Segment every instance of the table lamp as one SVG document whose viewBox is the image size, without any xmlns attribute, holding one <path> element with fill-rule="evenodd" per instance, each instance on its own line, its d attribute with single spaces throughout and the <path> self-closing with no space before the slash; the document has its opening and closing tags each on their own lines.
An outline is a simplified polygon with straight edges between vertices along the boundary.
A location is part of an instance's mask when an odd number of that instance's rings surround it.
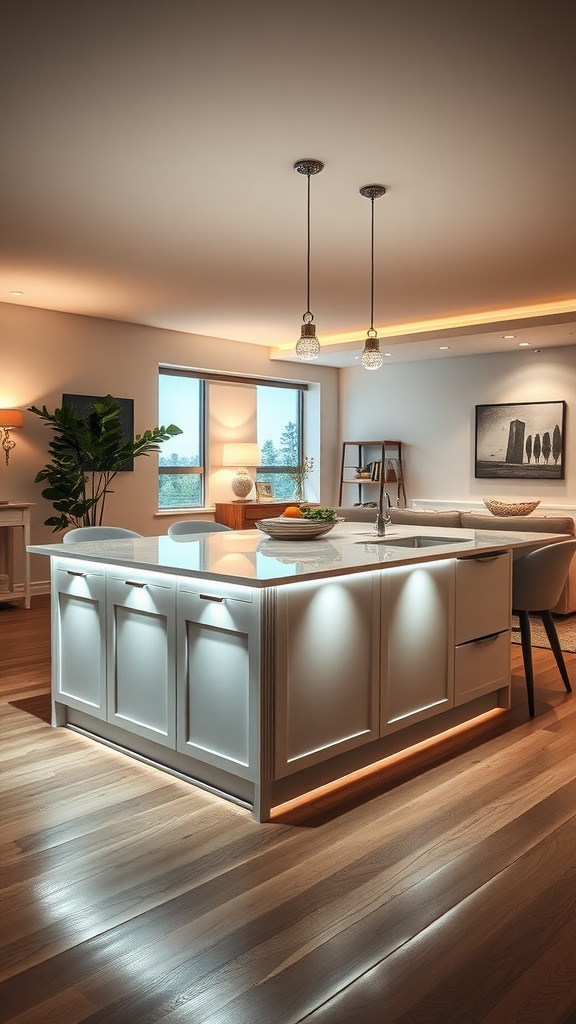
<svg viewBox="0 0 576 1024">
<path fill-rule="evenodd" d="M 253 486 L 253 481 L 246 468 L 247 466 L 256 467 L 260 465 L 262 456 L 259 445 L 253 442 L 224 443 L 222 463 L 224 467 L 237 467 L 237 473 L 231 482 L 232 490 L 236 496 L 235 501 L 246 501 Z"/>
</svg>

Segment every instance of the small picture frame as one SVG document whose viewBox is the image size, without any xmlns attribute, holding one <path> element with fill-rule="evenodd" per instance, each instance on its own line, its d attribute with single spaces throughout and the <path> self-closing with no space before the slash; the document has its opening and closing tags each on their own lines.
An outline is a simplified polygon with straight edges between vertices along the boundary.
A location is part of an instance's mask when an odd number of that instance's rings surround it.
<svg viewBox="0 0 576 1024">
<path fill-rule="evenodd" d="M 255 484 L 257 500 L 264 502 L 274 500 L 274 494 L 272 484 L 270 481 L 257 481 Z"/>
</svg>

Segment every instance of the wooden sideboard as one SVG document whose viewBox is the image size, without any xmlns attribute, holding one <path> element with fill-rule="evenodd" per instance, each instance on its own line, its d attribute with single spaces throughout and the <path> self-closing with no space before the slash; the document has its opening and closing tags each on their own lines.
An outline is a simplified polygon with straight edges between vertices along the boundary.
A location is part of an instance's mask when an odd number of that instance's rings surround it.
<svg viewBox="0 0 576 1024">
<path fill-rule="evenodd" d="M 29 558 L 27 548 L 30 543 L 30 509 L 34 507 L 34 503 L 11 502 L 0 505 L 0 601 L 4 602 L 8 601 L 23 600 L 25 607 L 29 609 L 31 596 Z M 15 538 L 19 541 L 23 564 L 24 578 L 21 588 L 16 589 L 15 576 Z"/>
<path fill-rule="evenodd" d="M 254 501 L 215 503 L 215 521 L 221 524 L 236 530 L 255 529 L 255 521 L 264 518 L 274 518 L 281 515 L 287 507 L 295 504 L 294 500 L 259 502 Z"/>
</svg>

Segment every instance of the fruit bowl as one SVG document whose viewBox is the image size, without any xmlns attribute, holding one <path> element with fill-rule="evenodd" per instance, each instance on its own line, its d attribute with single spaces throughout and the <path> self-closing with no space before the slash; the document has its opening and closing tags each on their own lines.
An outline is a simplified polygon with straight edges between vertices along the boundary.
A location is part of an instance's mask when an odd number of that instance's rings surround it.
<svg viewBox="0 0 576 1024">
<path fill-rule="evenodd" d="M 488 509 L 493 515 L 502 517 L 505 516 L 528 516 L 540 503 L 541 499 L 528 501 L 513 502 L 509 503 L 497 499 L 483 498 L 484 503 Z"/>
<path fill-rule="evenodd" d="M 313 520 L 277 517 L 278 518 L 264 519 L 255 522 L 255 526 L 266 535 L 277 540 L 306 540 L 315 539 L 324 535 L 331 531 L 337 523 L 344 521 L 341 517 L 337 517 L 332 520 Z"/>
</svg>

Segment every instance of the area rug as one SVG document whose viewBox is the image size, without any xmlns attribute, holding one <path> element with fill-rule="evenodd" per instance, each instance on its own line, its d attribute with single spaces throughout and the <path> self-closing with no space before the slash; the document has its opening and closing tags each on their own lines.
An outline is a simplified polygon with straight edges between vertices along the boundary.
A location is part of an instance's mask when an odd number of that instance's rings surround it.
<svg viewBox="0 0 576 1024">
<path fill-rule="evenodd" d="M 554 616 L 554 622 L 562 650 L 568 653 L 576 653 L 576 614 L 566 616 Z M 536 615 L 530 615 L 531 631 L 531 642 L 533 647 L 544 648 L 551 648 L 540 617 Z M 512 622 L 512 642 L 517 644 L 521 643 L 518 619 L 514 616 Z"/>
</svg>

